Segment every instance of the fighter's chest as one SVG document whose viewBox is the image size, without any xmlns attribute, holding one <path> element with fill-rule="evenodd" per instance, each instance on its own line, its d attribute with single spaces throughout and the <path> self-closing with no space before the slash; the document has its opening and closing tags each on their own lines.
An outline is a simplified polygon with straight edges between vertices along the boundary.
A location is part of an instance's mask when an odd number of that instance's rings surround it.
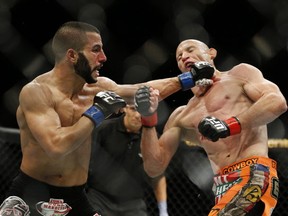
<svg viewBox="0 0 288 216">
<path fill-rule="evenodd" d="M 228 85 L 227 86 L 223 85 L 215 85 L 208 90 L 203 96 L 191 98 L 187 105 L 179 115 L 178 118 L 181 125 L 187 128 L 193 128 L 197 127 L 199 122 L 205 117 L 210 115 L 213 116 L 224 116 L 229 113 L 234 109 L 236 101 L 239 100 L 240 94 L 241 96 L 241 91 L 239 87 Z"/>
<path fill-rule="evenodd" d="M 223 81 L 225 80 L 218 82 L 211 87 L 204 95 L 199 97 L 194 97 L 191 101 L 191 105 L 190 103 L 191 108 L 193 108 L 197 110 L 198 108 L 203 111 L 205 111 L 210 114 L 214 114 L 212 113 L 217 112 L 220 110 L 224 110 L 229 109 L 230 106 L 234 106 L 235 102 L 240 99 L 243 92 L 242 86 L 235 82 Z"/>
<path fill-rule="evenodd" d="M 78 121 L 84 112 L 92 105 L 93 97 L 89 96 L 76 96 L 72 98 L 67 98 L 61 101 L 57 104 L 56 110 L 59 115 L 59 117 L 63 126 L 69 126 L 73 124 Z"/>
</svg>

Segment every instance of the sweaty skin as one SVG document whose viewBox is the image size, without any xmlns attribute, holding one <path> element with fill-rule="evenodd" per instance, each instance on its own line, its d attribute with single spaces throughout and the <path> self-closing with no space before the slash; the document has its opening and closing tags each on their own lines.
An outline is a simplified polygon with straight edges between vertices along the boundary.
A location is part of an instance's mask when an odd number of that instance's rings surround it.
<svg viewBox="0 0 288 216">
<path fill-rule="evenodd" d="M 17 110 L 17 119 L 20 131 L 22 152 L 23 156 L 20 168 L 26 174 L 40 181 L 56 186 L 73 186 L 82 185 L 87 182 L 88 169 L 91 147 L 91 134 L 94 127 L 93 122 L 81 114 L 93 104 L 93 98 L 99 91 L 104 90 L 114 91 L 125 99 L 133 100 L 136 90 L 143 84 L 149 85 L 160 90 L 162 99 L 172 94 L 181 89 L 181 87 L 177 77 L 156 80 L 145 83 L 132 85 L 118 85 L 113 81 L 105 77 L 99 77 L 99 70 L 107 59 L 104 53 L 101 36 L 97 33 L 93 32 L 87 32 L 87 43 L 81 51 L 88 61 L 91 68 L 91 75 L 98 83 L 87 84 L 83 78 L 75 73 L 73 66 L 79 57 L 79 52 L 72 49 L 68 49 L 61 58 L 57 57 L 55 66 L 52 70 L 37 77 L 32 81 L 24 86 L 19 95 L 19 106 Z"/>
<path fill-rule="evenodd" d="M 213 84 L 209 86 L 203 87 L 196 86 L 191 89 L 194 95 L 187 104 L 176 109 L 170 116 L 164 128 L 163 133 L 159 140 L 157 139 L 155 128 L 144 128 L 142 139 L 142 153 L 146 172 L 151 176 L 157 176 L 164 172 L 177 149 L 181 140 L 197 143 L 203 147 L 207 154 L 213 170 L 215 174 L 220 168 L 250 156 L 261 156 L 268 157 L 268 144 L 267 129 L 266 125 L 275 119 L 287 110 L 287 105 L 284 97 L 277 86 L 263 77 L 262 73 L 256 67 L 246 64 L 239 64 L 228 71 L 222 72 L 216 69 L 213 78 Z M 204 43 L 196 40 L 185 40 L 179 44 L 176 53 L 176 57 L 179 69 L 183 72 L 189 70 L 192 64 L 199 61 L 207 61 L 215 67 L 213 61 L 217 54 L 216 50 L 212 48 L 208 48 Z M 221 139 L 216 142 L 209 141 L 198 132 L 198 124 L 205 116 L 213 116 L 221 120 L 225 120 L 235 115 L 240 121 L 242 130 L 240 134 Z M 154 98 L 158 95 L 156 91 L 151 88 L 151 101 L 156 101 Z M 157 108 L 158 103 L 152 103 L 150 108 L 152 114 Z"/>
</svg>

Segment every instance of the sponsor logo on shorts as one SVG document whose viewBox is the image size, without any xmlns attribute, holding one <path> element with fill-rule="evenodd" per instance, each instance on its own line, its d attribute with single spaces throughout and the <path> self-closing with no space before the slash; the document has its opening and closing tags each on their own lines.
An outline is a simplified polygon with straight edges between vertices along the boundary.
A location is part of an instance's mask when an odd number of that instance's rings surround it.
<svg viewBox="0 0 288 216">
<path fill-rule="evenodd" d="M 226 174 L 234 171 L 239 170 L 247 166 L 251 166 L 252 164 L 256 164 L 258 160 L 258 158 L 250 158 L 252 159 L 248 159 L 244 161 L 242 161 L 233 165 L 229 166 L 226 168 L 224 168 L 223 173 L 224 174 Z"/>
<path fill-rule="evenodd" d="M 279 179 L 274 177 L 272 177 L 272 185 L 271 196 L 277 200 L 278 200 L 279 190 Z"/>
<path fill-rule="evenodd" d="M 66 203 L 65 204 L 63 199 L 55 199 L 51 198 L 48 202 L 41 201 L 36 204 L 36 208 L 39 213 L 44 216 L 55 216 L 55 215 L 59 216 L 63 216 L 67 215 L 72 208 Z"/>
<path fill-rule="evenodd" d="M 251 202 L 251 203 L 255 203 L 256 202 L 260 199 L 261 195 L 262 194 L 261 189 L 259 185 L 253 185 L 249 187 L 244 191 L 243 196 L 247 200 Z"/>
<path fill-rule="evenodd" d="M 215 203 L 217 204 L 228 190 L 233 186 L 238 183 L 242 181 L 242 178 L 238 178 L 238 179 L 232 182 L 231 182 L 224 184 L 224 183 L 215 187 L 214 186 L 213 191 L 215 195 Z"/>
</svg>

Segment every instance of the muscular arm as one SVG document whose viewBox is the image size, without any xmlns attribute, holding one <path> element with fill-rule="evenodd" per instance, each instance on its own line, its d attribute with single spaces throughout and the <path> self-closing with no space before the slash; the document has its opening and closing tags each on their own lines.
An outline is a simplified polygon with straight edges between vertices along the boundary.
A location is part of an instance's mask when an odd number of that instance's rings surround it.
<svg viewBox="0 0 288 216">
<path fill-rule="evenodd" d="M 278 87 L 278 86 L 263 77 L 262 73 L 256 68 L 250 65 L 244 64 L 240 64 L 239 74 L 245 77 L 246 81 L 245 81 L 243 86 L 244 92 L 247 96 L 253 103 L 251 107 L 244 112 L 236 116 L 240 119 L 242 129 L 245 129 L 246 126 L 251 127 L 255 127 L 269 123 L 278 117 L 287 110 L 287 104 L 285 98 Z"/>
<path fill-rule="evenodd" d="M 64 115 L 70 116 L 69 121 L 70 126 L 64 127 L 55 109 L 55 105 L 52 99 L 51 92 L 49 95 L 49 91 L 45 91 L 36 84 L 29 84 L 22 89 L 19 97 L 20 103 L 19 110 L 21 110 L 17 116 L 18 123 L 21 131 L 22 131 L 24 139 L 23 145 L 27 147 L 27 144 L 40 145 L 47 155 L 53 158 L 58 159 L 67 155 L 79 147 L 83 142 L 89 138 L 94 127 L 92 121 L 85 117 L 80 118 L 76 123 L 72 125 L 73 120 L 73 107 L 69 108 L 69 104 L 66 106 L 68 110 L 62 110 Z"/>
<path fill-rule="evenodd" d="M 139 87 L 145 85 L 153 87 L 154 89 L 158 89 L 160 93 L 160 95 L 159 99 L 162 100 L 176 92 L 180 90 L 181 89 L 181 85 L 179 81 L 178 77 L 166 78 L 162 79 L 152 80 L 147 82 L 135 84 L 125 84 L 121 85 L 116 83 L 112 80 L 106 77 L 98 77 L 97 80 L 97 86 L 99 89 L 99 91 L 104 90 L 108 90 L 113 91 L 122 97 L 128 102 L 133 102 L 135 93 Z"/>
<path fill-rule="evenodd" d="M 144 169 L 150 177 L 156 177 L 164 173 L 171 159 L 175 153 L 178 147 L 180 141 L 182 137 L 182 132 L 180 128 L 177 123 L 177 116 L 179 112 L 182 108 L 176 109 L 170 116 L 165 126 L 162 134 L 159 139 L 155 126 L 156 125 L 155 118 L 156 120 L 155 113 L 157 110 L 159 101 L 158 99 L 159 95 L 159 91 L 157 89 L 149 88 L 140 88 L 137 92 L 135 96 L 135 101 L 138 110 L 141 114 L 142 123 L 143 127 L 142 126 L 141 146 L 141 151 L 144 164 Z M 150 106 L 148 109 L 144 104 L 149 100 Z M 148 112 L 150 115 L 146 116 Z"/>
<path fill-rule="evenodd" d="M 180 141 L 181 135 L 181 129 L 178 127 L 174 127 L 167 129 L 169 130 L 164 131 L 159 140 L 157 134 L 155 127 L 151 128 L 144 127 L 142 130 L 141 147 L 141 151 L 143 158 L 144 164 L 144 168 L 146 172 L 149 176 L 154 177 L 161 175 L 166 169 L 171 159 L 175 153 L 178 147 Z"/>
</svg>

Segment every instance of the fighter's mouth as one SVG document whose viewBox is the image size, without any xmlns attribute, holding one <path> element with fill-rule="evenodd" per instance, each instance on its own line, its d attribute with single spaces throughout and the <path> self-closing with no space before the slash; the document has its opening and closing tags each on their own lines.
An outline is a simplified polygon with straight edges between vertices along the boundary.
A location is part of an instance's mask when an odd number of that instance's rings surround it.
<svg viewBox="0 0 288 216">
<path fill-rule="evenodd" d="M 100 74 L 98 70 L 93 70 L 91 74 L 91 76 L 95 79 L 100 76 Z"/>
<path fill-rule="evenodd" d="M 100 65 L 93 68 L 95 69 L 92 70 L 92 74 L 94 74 L 98 76 L 99 76 L 100 72 L 99 71 L 102 67 L 104 65 Z"/>
<path fill-rule="evenodd" d="M 188 70 L 186 71 L 190 71 L 192 67 L 194 64 L 194 62 L 187 62 L 186 64 L 185 62 L 185 68 Z"/>
</svg>

